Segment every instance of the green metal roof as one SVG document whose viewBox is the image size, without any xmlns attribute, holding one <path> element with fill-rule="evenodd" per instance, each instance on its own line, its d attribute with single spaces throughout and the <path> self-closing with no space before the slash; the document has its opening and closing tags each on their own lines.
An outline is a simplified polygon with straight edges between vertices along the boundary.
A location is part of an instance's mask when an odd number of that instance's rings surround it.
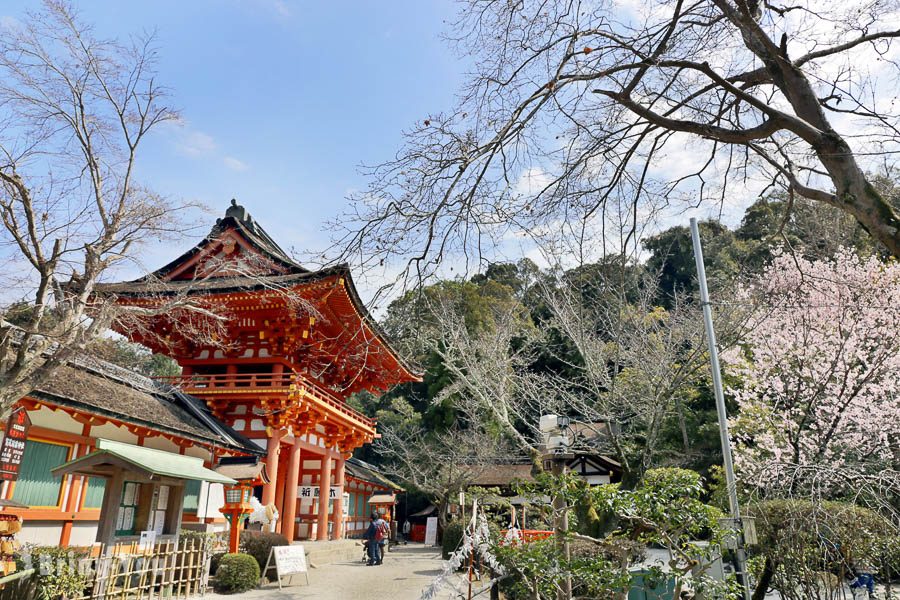
<svg viewBox="0 0 900 600">
<path fill-rule="evenodd" d="M 55 468 L 53 472 L 63 471 L 68 472 L 75 472 L 79 465 L 96 465 L 103 455 L 115 457 L 135 466 L 137 470 L 148 472 L 156 475 L 180 479 L 204 481 L 229 485 L 234 485 L 236 481 L 203 466 L 203 459 L 105 439 L 97 439 L 97 450 L 83 457 L 68 462 Z"/>
</svg>

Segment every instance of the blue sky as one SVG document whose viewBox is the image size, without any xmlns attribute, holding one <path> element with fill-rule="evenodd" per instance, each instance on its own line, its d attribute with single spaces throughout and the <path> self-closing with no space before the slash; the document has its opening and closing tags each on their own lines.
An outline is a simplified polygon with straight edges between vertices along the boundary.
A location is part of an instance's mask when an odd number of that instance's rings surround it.
<svg viewBox="0 0 900 600">
<path fill-rule="evenodd" d="M 151 2 L 96 0 L 77 3 L 84 21 L 93 23 L 101 36 L 116 37 L 156 28 L 160 56 L 159 81 L 172 89 L 172 102 L 181 110 L 184 124 L 158 130 L 143 148 L 141 179 L 163 194 L 204 202 L 216 214 L 203 216 L 202 234 L 227 207 L 229 199 L 235 196 L 286 249 L 317 251 L 326 247 L 330 234 L 322 229 L 326 221 L 340 214 L 348 192 L 366 185 L 357 166 L 389 159 L 400 146 L 402 131 L 428 114 L 449 109 L 466 67 L 439 36 L 447 20 L 453 19 L 457 7 L 448 0 L 395 0 L 377 2 L 262 0 L 155 0 Z M 177 247 L 149 248 L 143 263 L 151 269 L 161 265 L 190 245 L 187 240 Z M 6 0 L 0 8 L 0 17 L 21 18 L 27 10 L 40 8 L 40 0 Z"/>
</svg>

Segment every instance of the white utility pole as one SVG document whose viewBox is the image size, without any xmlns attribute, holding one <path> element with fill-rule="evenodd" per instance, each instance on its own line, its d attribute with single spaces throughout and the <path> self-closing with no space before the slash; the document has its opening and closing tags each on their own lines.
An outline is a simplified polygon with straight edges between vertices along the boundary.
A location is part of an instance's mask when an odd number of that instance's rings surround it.
<svg viewBox="0 0 900 600">
<path fill-rule="evenodd" d="M 701 303 L 709 348 L 712 377 L 717 410 L 730 510 L 737 535 L 736 553 L 738 576 L 742 585 L 744 600 L 751 600 L 744 540 L 744 530 L 740 512 L 730 441 L 717 346 L 714 330 L 698 224 L 696 218 L 690 218 L 690 227 L 698 277 Z"/>
</svg>

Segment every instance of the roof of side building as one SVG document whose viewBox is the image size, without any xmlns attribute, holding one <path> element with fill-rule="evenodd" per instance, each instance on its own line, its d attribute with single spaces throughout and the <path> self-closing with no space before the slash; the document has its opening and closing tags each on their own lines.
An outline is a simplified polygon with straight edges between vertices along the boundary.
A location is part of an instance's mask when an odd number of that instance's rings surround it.
<svg viewBox="0 0 900 600">
<path fill-rule="evenodd" d="M 28 396 L 36 400 L 89 413 L 196 441 L 251 454 L 264 454 L 258 446 L 213 416 L 204 402 L 177 389 L 111 363 L 89 356 L 82 356 L 59 367 Z"/>
</svg>

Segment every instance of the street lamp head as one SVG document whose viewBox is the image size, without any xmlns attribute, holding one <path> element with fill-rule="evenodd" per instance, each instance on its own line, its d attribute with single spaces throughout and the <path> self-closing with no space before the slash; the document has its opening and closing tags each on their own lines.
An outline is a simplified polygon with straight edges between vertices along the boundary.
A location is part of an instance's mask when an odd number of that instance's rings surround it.
<svg viewBox="0 0 900 600">
<path fill-rule="evenodd" d="M 539 426 L 540 432 L 544 434 L 548 434 L 556 432 L 559 428 L 558 420 L 561 418 L 554 414 L 540 416 Z"/>
</svg>

